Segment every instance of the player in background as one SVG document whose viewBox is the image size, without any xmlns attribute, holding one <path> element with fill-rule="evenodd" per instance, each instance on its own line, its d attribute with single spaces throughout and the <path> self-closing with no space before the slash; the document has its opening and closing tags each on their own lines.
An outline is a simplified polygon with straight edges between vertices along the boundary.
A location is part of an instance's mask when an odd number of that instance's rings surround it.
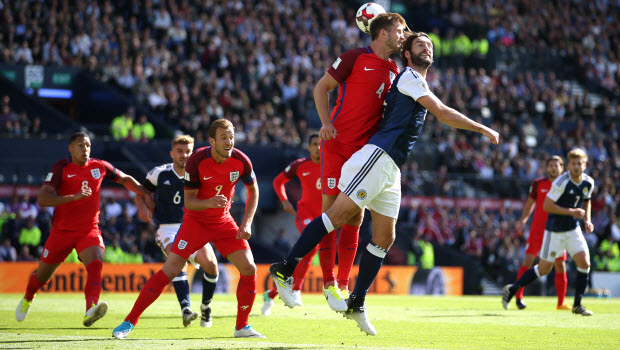
<svg viewBox="0 0 620 350">
<path fill-rule="evenodd" d="M 157 299 L 163 290 L 182 270 L 190 255 L 210 242 L 239 270 L 240 276 L 236 293 L 238 304 L 236 325 L 233 337 L 266 337 L 253 329 L 248 320 L 255 299 L 256 287 L 256 266 L 247 240 L 251 237 L 251 226 L 257 206 L 259 193 L 257 184 L 250 160 L 244 153 L 234 148 L 234 128 L 231 122 L 225 119 L 218 119 L 211 124 L 208 133 L 211 146 L 197 149 L 188 159 L 185 169 L 184 198 L 185 207 L 182 223 L 163 267 L 146 282 L 130 313 L 121 324 L 113 330 L 113 338 L 124 339 L 133 330 L 144 310 Z M 239 227 L 236 223 L 230 213 L 235 184 L 241 179 L 247 190 L 247 195 L 244 219 Z"/>
<path fill-rule="evenodd" d="M 26 318 L 36 293 L 39 289 L 49 282 L 57 268 L 75 247 L 80 261 L 84 264 L 87 274 L 87 278 L 84 288 L 86 303 L 86 313 L 83 320 L 83 325 L 89 327 L 106 314 L 108 307 L 107 302 L 99 302 L 101 291 L 101 274 L 105 248 L 102 236 L 98 226 L 100 209 L 100 191 L 102 180 L 106 178 L 122 185 L 139 196 L 145 196 L 144 188 L 132 177 L 115 168 L 108 162 L 90 157 L 91 143 L 89 136 L 83 132 L 76 132 L 70 136 L 68 148 L 70 156 L 55 163 L 45 179 L 38 196 L 38 205 L 42 207 L 55 207 L 51 232 L 45 244 L 37 271 L 30 276 L 25 293 L 16 310 L 16 319 L 20 322 Z"/>
<path fill-rule="evenodd" d="M 370 335 L 376 335 L 376 330 L 367 317 L 365 299 L 368 291 L 379 271 L 384 258 L 395 239 L 395 226 L 400 206 L 401 194 L 401 183 L 400 168 L 406 161 L 420 135 L 428 110 L 447 126 L 478 132 L 490 139 L 496 145 L 499 141 L 499 133 L 468 118 L 457 111 L 443 104 L 429 89 L 425 79 L 428 67 L 433 63 L 433 44 L 426 33 L 410 33 L 402 46 L 401 56 L 407 67 L 396 78 L 385 100 L 386 104 L 384 115 L 378 130 L 361 150 L 356 152 L 343 166 L 339 186 L 341 192 L 330 209 L 307 225 L 302 234 L 283 262 L 270 265 L 270 272 L 276 282 L 280 295 L 286 293 L 290 295 L 294 279 L 292 275 L 298 260 L 318 244 L 325 235 L 344 224 L 367 206 L 371 211 L 374 236 L 361 257 L 358 276 L 353 290 L 349 298 L 345 317 L 356 321 L 359 328 Z"/>
<path fill-rule="evenodd" d="M 521 277 L 525 271 L 532 267 L 541 247 L 548 214 L 543 208 L 546 195 L 550 188 L 552 183 L 564 170 L 563 159 L 559 156 L 553 156 L 547 159 L 546 166 L 546 172 L 547 176 L 535 179 L 531 186 L 528 199 L 524 207 L 522 215 L 519 221 L 519 231 L 522 232 L 526 222 L 534 210 L 534 214 L 527 242 L 524 260 L 517 274 L 517 280 Z M 557 309 L 566 309 L 570 310 L 571 308 L 565 301 L 567 282 L 566 267 L 565 262 L 567 258 L 565 249 L 561 256 L 557 257 L 554 262 L 555 272 L 555 284 L 558 298 Z M 516 304 L 519 309 L 526 309 L 526 304 L 522 301 L 524 288 L 520 288 L 517 292 L 515 298 Z"/>
<path fill-rule="evenodd" d="M 320 140 L 318 134 L 309 135 L 308 144 L 309 157 L 296 160 L 289 165 L 274 179 L 273 184 L 274 189 L 283 206 L 284 211 L 295 215 L 296 226 L 301 233 L 308 223 L 317 217 L 321 215 L 321 191 L 320 146 Z M 293 287 L 293 296 L 295 300 L 295 306 L 301 306 L 303 303 L 301 297 L 301 291 L 305 276 L 310 266 L 315 255 L 319 248 L 317 246 L 300 261 L 294 272 L 295 283 Z M 297 213 L 288 199 L 285 188 L 285 184 L 295 177 L 299 178 L 302 190 L 302 197 L 297 204 Z M 262 313 L 267 316 L 271 314 L 271 308 L 273 304 L 273 300 L 278 294 L 276 286 L 269 290 L 264 292 L 264 303 L 262 309 Z"/>
<path fill-rule="evenodd" d="M 185 167 L 187 161 L 193 150 L 194 140 L 190 135 L 179 135 L 172 140 L 170 155 L 173 162 L 153 168 L 147 175 L 143 183 L 145 191 L 155 204 L 154 208 L 149 208 L 142 196 L 136 196 L 136 204 L 138 208 L 139 217 L 145 222 L 150 222 L 152 218 L 158 227 L 156 235 L 156 241 L 164 253 L 168 255 L 172 247 L 172 243 L 180 227 L 183 216 L 184 181 Z M 198 269 L 200 265 L 204 271 L 202 280 L 201 327 L 212 327 L 212 321 L 210 304 L 215 290 L 218 274 L 217 259 L 210 244 L 206 244 L 190 256 L 189 261 Z M 190 305 L 190 291 L 186 271 L 187 263 L 183 269 L 172 281 L 182 312 L 183 324 L 186 328 L 198 317 L 198 313 L 191 310 Z"/>
<path fill-rule="evenodd" d="M 549 273 L 555 260 L 566 248 L 577 265 L 577 277 L 572 312 L 585 316 L 593 315 L 592 311 L 588 310 L 581 304 L 581 300 L 587 286 L 590 263 L 589 251 L 580 227 L 579 220 L 583 219 L 586 232 L 592 232 L 594 227 L 591 221 L 591 196 L 594 189 L 594 180 L 584 172 L 587 162 L 587 155 L 582 149 L 576 148 L 568 152 L 568 171 L 556 178 L 544 201 L 544 210 L 549 213 L 543 240 L 539 263 L 526 271 L 515 283 L 506 285 L 503 290 L 502 303 L 504 308 L 508 309 L 510 301 L 518 289 L 526 286 L 536 279 Z M 585 202 L 585 209 L 580 208 Z"/>
<path fill-rule="evenodd" d="M 382 116 L 384 100 L 398 71 L 398 67 L 390 57 L 393 53 L 398 52 L 404 39 L 406 23 L 403 17 L 396 13 L 379 14 L 371 23 L 370 28 L 371 42 L 370 46 L 347 51 L 340 56 L 327 71 L 314 88 L 314 100 L 322 125 L 319 134 L 323 142 L 321 146 L 322 185 L 323 195 L 322 212 L 327 211 L 333 204 L 340 191 L 337 187 L 341 172 L 342 165 L 357 151 L 362 148 L 376 131 Z M 349 275 L 356 255 L 360 229 L 363 219 L 363 210 L 342 226 L 337 245 L 335 232 L 330 233 L 320 244 L 319 255 L 323 272 L 324 286 L 323 292 L 331 308 L 336 311 L 346 311 L 347 306 Z M 330 116 L 329 110 L 329 92 L 338 86 L 338 99 Z M 335 264 L 336 246 L 338 250 L 338 274 L 336 283 L 333 270 Z M 290 306 L 288 301 L 282 300 Z"/>
</svg>

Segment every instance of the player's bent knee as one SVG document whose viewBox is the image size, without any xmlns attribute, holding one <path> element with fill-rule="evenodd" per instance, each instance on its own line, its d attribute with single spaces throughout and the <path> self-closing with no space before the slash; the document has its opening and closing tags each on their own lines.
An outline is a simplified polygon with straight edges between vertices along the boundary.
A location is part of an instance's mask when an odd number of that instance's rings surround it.
<svg viewBox="0 0 620 350">
<path fill-rule="evenodd" d="M 242 275 L 247 276 L 251 276 L 256 274 L 256 266 L 254 263 L 250 263 L 248 264 L 243 264 L 242 266 L 238 266 L 239 273 Z"/>
</svg>

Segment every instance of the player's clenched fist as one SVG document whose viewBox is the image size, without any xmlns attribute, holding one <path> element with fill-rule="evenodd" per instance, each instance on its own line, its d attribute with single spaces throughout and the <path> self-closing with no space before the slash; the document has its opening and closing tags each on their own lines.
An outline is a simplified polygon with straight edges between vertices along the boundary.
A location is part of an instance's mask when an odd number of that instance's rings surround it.
<svg viewBox="0 0 620 350">
<path fill-rule="evenodd" d="M 331 124 L 329 124 L 321 127 L 319 134 L 321 140 L 326 141 L 331 139 L 336 138 L 337 134 L 336 128 Z"/>
<path fill-rule="evenodd" d="M 248 240 L 251 236 L 251 226 L 249 225 L 241 225 L 239 228 L 238 233 L 237 231 L 236 239 L 243 239 Z"/>
<path fill-rule="evenodd" d="M 79 200 L 81 199 L 90 197 L 92 195 L 92 191 L 90 187 L 83 187 L 80 192 L 78 192 L 75 196 L 75 200 Z"/>
<path fill-rule="evenodd" d="M 207 200 L 208 209 L 209 208 L 222 208 L 226 206 L 227 202 L 227 198 L 223 195 L 217 195 Z"/>
</svg>

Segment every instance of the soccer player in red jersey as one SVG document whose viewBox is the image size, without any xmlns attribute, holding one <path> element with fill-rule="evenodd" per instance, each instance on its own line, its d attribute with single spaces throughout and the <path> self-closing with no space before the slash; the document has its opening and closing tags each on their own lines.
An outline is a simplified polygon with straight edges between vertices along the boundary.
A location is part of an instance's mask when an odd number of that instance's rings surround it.
<svg viewBox="0 0 620 350">
<path fill-rule="evenodd" d="M 283 209 L 287 212 L 295 215 L 297 228 L 301 234 L 307 224 L 317 217 L 321 215 L 322 194 L 321 189 L 320 146 L 319 134 L 312 134 L 309 138 L 308 150 L 310 153 L 310 157 L 298 159 L 293 162 L 289 165 L 274 179 L 273 184 L 274 189 L 283 206 Z M 305 276 L 310 266 L 315 255 L 319 248 L 317 246 L 301 260 L 295 269 L 293 277 L 295 282 L 293 286 L 293 294 L 296 302 L 295 306 L 300 306 L 303 304 L 301 298 L 301 291 Z M 288 199 L 285 189 L 285 184 L 295 177 L 299 178 L 302 190 L 302 197 L 297 204 L 297 213 Z M 273 303 L 273 299 L 278 295 L 277 288 L 274 286 L 271 290 L 265 291 L 262 312 L 266 316 L 270 315 Z"/>
<path fill-rule="evenodd" d="M 546 163 L 546 170 L 547 176 L 535 179 L 531 185 L 528 199 L 524 207 L 522 215 L 519 221 L 519 231 L 523 232 L 525 224 L 533 210 L 534 213 L 527 242 L 524 260 L 518 271 L 517 280 L 523 275 L 523 273 L 533 266 L 534 262 L 540 251 L 544 234 L 548 213 L 542 208 L 547 194 L 554 180 L 562 173 L 564 168 L 563 159 L 559 156 L 551 156 Z M 554 263 L 555 271 L 555 284 L 558 298 L 557 309 L 561 310 L 565 309 L 570 311 L 571 307 L 565 301 L 567 286 L 567 279 L 565 262 L 568 258 L 565 249 L 562 255 L 557 258 Z M 519 309 L 523 309 L 527 306 L 523 301 L 523 288 L 520 288 L 515 295 L 516 304 Z"/>
<path fill-rule="evenodd" d="M 321 211 L 326 212 L 333 204 L 340 191 L 337 187 L 342 166 L 354 153 L 362 148 L 376 131 L 382 116 L 384 101 L 394 79 L 400 71 L 389 55 L 399 51 L 404 38 L 406 23 L 403 17 L 396 13 L 379 14 L 371 23 L 370 28 L 371 42 L 370 46 L 351 50 L 344 53 L 336 60 L 317 84 L 314 90 L 315 103 L 322 125 L 319 134 L 323 143 L 321 147 L 323 203 Z M 338 257 L 339 265 L 336 285 L 333 269 L 335 263 L 336 233 L 332 232 L 326 236 L 320 244 L 319 256 L 323 270 L 332 272 L 324 275 L 324 293 L 331 308 L 336 311 L 347 311 L 347 305 L 349 276 L 357 249 L 359 232 L 363 219 L 363 211 L 361 211 L 341 228 L 338 245 Z M 339 86 L 337 102 L 330 116 L 329 109 L 328 92 Z"/>
<path fill-rule="evenodd" d="M 234 333 L 234 337 L 266 337 L 253 329 L 248 320 L 255 299 L 256 287 L 256 268 L 251 250 L 247 241 L 251 235 L 251 226 L 258 202 L 259 191 L 250 160 L 245 154 L 234 148 L 234 128 L 231 122 L 225 119 L 218 119 L 211 124 L 208 133 L 211 147 L 203 147 L 196 150 L 187 161 L 185 171 L 184 214 L 182 223 L 163 268 L 151 277 L 144 286 L 131 311 L 123 323 L 114 329 L 113 336 L 118 339 L 125 339 L 137 323 L 144 310 L 156 300 L 164 289 L 183 268 L 190 255 L 210 242 L 240 271 L 240 277 L 236 292 L 238 303 L 236 327 Z M 245 215 L 241 225 L 237 226 L 230 212 L 235 185 L 239 180 L 243 181 L 248 192 L 245 208 Z"/>
<path fill-rule="evenodd" d="M 105 247 L 99 228 L 100 188 L 104 178 L 121 184 L 138 195 L 144 196 L 144 189 L 134 178 L 121 172 L 106 161 L 90 158 L 91 144 L 89 136 L 83 132 L 76 132 L 70 138 L 68 149 L 71 156 L 54 164 L 39 192 L 38 203 L 41 207 L 55 207 L 52 228 L 45 245 L 37 271 L 30 276 L 25 295 L 18 305 L 16 312 L 16 320 L 22 322 L 27 316 L 36 292 L 48 282 L 58 267 L 74 248 L 87 271 L 87 278 L 84 290 L 86 301 L 86 314 L 83 320 L 84 326 L 88 327 L 104 316 L 108 308 L 108 303 L 99 301 L 101 290 L 101 273 Z"/>
</svg>

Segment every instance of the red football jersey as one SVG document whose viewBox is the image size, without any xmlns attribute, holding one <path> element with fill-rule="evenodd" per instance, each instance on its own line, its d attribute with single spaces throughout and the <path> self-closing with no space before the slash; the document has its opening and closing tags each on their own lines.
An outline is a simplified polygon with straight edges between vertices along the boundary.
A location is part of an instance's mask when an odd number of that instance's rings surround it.
<svg viewBox="0 0 620 350">
<path fill-rule="evenodd" d="M 309 158 L 302 158 L 291 163 L 282 173 L 288 180 L 298 177 L 300 181 L 302 189 L 302 196 L 297 205 L 298 210 L 306 210 L 314 216 L 316 217 L 321 214 L 322 204 L 321 177 L 321 163 L 315 163 Z"/>
<path fill-rule="evenodd" d="M 530 188 L 529 197 L 535 200 L 535 209 L 530 230 L 530 235 L 537 234 L 543 236 L 548 215 L 548 213 L 543 208 L 545 199 L 552 185 L 552 181 L 545 177 L 541 177 L 534 180 Z"/>
<path fill-rule="evenodd" d="M 382 116 L 384 100 L 394 79 L 399 71 L 397 66 L 392 59 L 384 60 L 373 53 L 369 46 L 348 51 L 342 54 L 327 71 L 339 84 L 338 100 L 331 116 L 332 122 L 337 131 L 336 142 L 362 147 L 376 131 Z"/>
<path fill-rule="evenodd" d="M 192 190 L 198 189 L 197 199 L 209 199 L 219 194 L 224 195 L 227 199 L 227 205 L 223 208 L 210 208 L 199 211 L 184 209 L 184 214 L 205 222 L 214 223 L 221 222 L 223 218 L 230 216 L 230 209 L 236 183 L 241 179 L 246 186 L 254 183 L 255 177 L 250 160 L 246 155 L 237 149 L 233 149 L 231 157 L 227 159 L 221 164 L 216 163 L 211 156 L 211 147 L 202 147 L 195 151 L 189 158 L 186 164 L 185 171 L 185 189 Z"/>
<path fill-rule="evenodd" d="M 114 181 L 119 177 L 119 172 L 109 163 L 105 161 L 91 158 L 84 166 L 80 166 L 70 161 L 70 159 L 63 159 L 54 164 L 50 172 L 45 179 L 44 185 L 49 185 L 53 187 L 59 196 L 77 194 L 84 187 L 89 187 L 92 191 L 91 196 L 83 199 L 66 203 L 55 207 L 53 221 L 52 229 L 62 231 L 82 232 L 87 233 L 97 228 L 99 222 L 100 204 L 100 188 L 104 177 Z"/>
</svg>

